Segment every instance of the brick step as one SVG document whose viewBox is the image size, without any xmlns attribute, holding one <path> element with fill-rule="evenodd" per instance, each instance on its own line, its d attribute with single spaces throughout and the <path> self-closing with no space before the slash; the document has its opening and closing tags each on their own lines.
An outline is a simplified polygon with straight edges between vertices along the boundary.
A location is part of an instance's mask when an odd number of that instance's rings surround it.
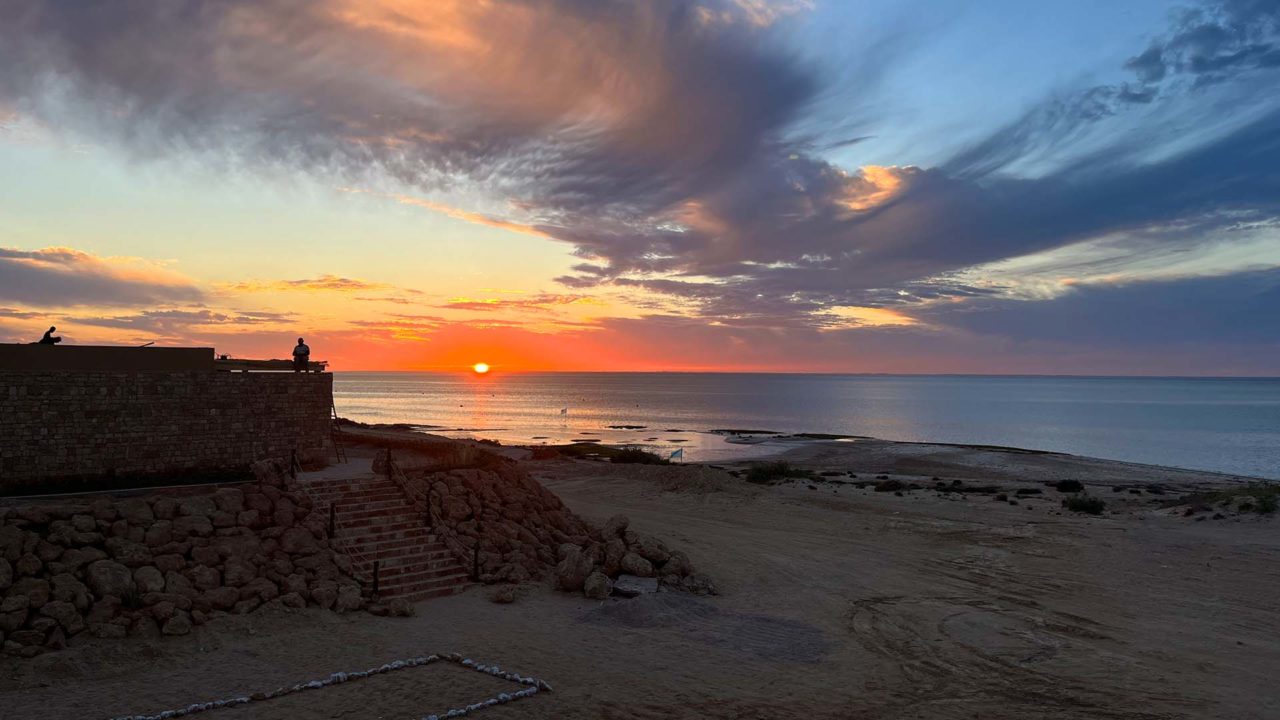
<svg viewBox="0 0 1280 720">
<path fill-rule="evenodd" d="M 398 488 L 399 484 L 385 477 L 374 476 L 359 478 L 344 478 L 328 480 L 313 480 L 305 484 L 305 489 L 312 490 L 359 489 L 370 487 L 393 487 Z"/>
<path fill-rule="evenodd" d="M 435 549 L 436 542 L 429 536 L 412 534 L 405 536 L 394 534 L 370 534 L 350 537 L 339 536 L 335 538 L 338 543 L 346 547 L 365 553 L 372 553 L 381 552 L 404 548 L 425 549 Z"/>
<path fill-rule="evenodd" d="M 466 583 L 444 588 L 414 592 L 396 596 L 394 597 L 402 598 L 408 602 L 412 603 L 459 594 L 464 591 L 469 587 L 470 583 Z"/>
<path fill-rule="evenodd" d="M 412 540 L 421 544 L 435 542 L 435 536 L 428 530 L 421 527 L 387 530 L 371 527 L 351 529 L 337 533 L 336 539 L 340 541 L 362 543 L 375 543 L 393 541 Z"/>
<path fill-rule="evenodd" d="M 405 494 L 398 488 L 374 488 L 370 489 L 325 492 L 309 491 L 308 495 L 318 502 L 341 502 L 351 500 L 386 499 L 403 498 Z"/>
<path fill-rule="evenodd" d="M 318 488 L 309 488 L 305 491 L 311 496 L 327 500 L 339 498 L 375 494 L 399 494 L 403 495 L 403 491 L 395 484 L 387 485 L 371 485 L 348 487 Z"/>
<path fill-rule="evenodd" d="M 371 518 L 361 518 L 347 521 L 337 520 L 338 529 L 359 530 L 382 530 L 386 531 L 416 529 L 427 529 L 424 520 L 420 517 L 410 515 L 406 517 L 395 517 L 386 521 L 382 518 L 377 517 Z"/>
<path fill-rule="evenodd" d="M 362 553 L 358 551 L 347 554 L 355 565 L 367 564 L 371 566 L 375 560 L 382 562 L 383 566 L 398 565 L 408 562 L 430 562 L 450 560 L 457 560 L 448 550 L 420 552 L 412 548 L 401 548 L 383 553 Z"/>
<path fill-rule="evenodd" d="M 339 515 L 348 514 L 354 512 L 391 512 L 412 510 L 411 504 L 402 496 L 399 495 L 385 499 L 367 500 L 342 500 L 331 504 Z"/>
<path fill-rule="evenodd" d="M 470 582 L 469 576 L 463 572 L 457 574 L 423 580 L 400 581 L 385 584 L 379 583 L 379 593 L 381 597 L 393 597 L 399 594 L 405 594 L 452 587 L 464 586 Z"/>
<path fill-rule="evenodd" d="M 382 492 L 337 494 L 315 501 L 321 504 L 332 504 L 339 508 L 390 502 L 406 503 L 405 494 L 398 492 Z"/>
<path fill-rule="evenodd" d="M 335 511 L 336 519 L 340 522 L 352 522 L 358 520 L 374 518 L 403 521 L 409 519 L 416 519 L 422 521 L 425 526 L 425 517 L 423 513 L 407 508 L 402 502 L 388 507 L 376 508 L 367 508 L 357 505 L 346 509 L 340 508 Z"/>
<path fill-rule="evenodd" d="M 390 587 L 443 578 L 455 577 L 460 574 L 467 575 L 466 571 L 455 564 L 446 567 L 418 569 L 406 568 L 381 569 L 379 573 L 380 589 L 384 584 Z M 371 569 L 367 576 L 372 577 Z"/>
</svg>

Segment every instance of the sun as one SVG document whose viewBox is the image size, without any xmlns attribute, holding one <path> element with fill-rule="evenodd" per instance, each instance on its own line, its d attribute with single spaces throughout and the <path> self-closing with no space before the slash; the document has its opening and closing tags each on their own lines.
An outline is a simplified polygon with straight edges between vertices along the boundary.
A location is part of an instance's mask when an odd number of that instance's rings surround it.
<svg viewBox="0 0 1280 720">
<path fill-rule="evenodd" d="M 490 366 L 486 363 L 480 362 L 473 365 L 472 368 L 475 373 L 480 375 L 487 374 L 490 370 Z"/>
</svg>

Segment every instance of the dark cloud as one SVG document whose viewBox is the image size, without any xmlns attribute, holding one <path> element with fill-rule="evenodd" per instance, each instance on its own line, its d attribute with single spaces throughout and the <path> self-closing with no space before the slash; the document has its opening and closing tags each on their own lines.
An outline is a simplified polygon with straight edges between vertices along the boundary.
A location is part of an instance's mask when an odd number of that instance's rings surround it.
<svg viewBox="0 0 1280 720">
<path fill-rule="evenodd" d="M 197 301 L 204 299 L 205 293 L 188 279 L 152 265 L 133 261 L 99 257 L 69 248 L 48 248 L 31 251 L 0 247 L 0 299 L 32 307 L 63 307 L 83 305 L 114 306 L 139 306 Z"/>
</svg>

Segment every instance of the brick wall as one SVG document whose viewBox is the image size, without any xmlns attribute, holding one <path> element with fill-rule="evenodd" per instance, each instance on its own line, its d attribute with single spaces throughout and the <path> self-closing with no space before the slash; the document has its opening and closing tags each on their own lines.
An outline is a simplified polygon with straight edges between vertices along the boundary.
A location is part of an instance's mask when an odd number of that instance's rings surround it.
<svg viewBox="0 0 1280 720">
<path fill-rule="evenodd" d="M 215 472 L 246 469 L 251 462 L 265 457 L 285 456 L 296 449 L 302 458 L 322 457 L 331 451 L 330 423 L 332 396 L 332 374 L 199 372 L 178 373 L 104 372 L 65 373 L 0 372 L 0 491 L 31 480 L 55 478 L 85 478 L 105 475 L 144 476 L 186 471 Z"/>
</svg>

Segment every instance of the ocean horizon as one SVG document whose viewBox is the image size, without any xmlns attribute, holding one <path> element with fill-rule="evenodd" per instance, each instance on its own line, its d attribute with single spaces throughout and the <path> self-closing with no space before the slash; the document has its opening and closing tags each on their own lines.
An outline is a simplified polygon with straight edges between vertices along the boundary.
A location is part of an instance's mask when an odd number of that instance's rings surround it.
<svg viewBox="0 0 1280 720">
<path fill-rule="evenodd" d="M 668 372 L 496 372 L 483 376 L 465 373 L 348 371 L 335 373 L 335 401 L 340 416 L 363 422 L 406 423 L 447 436 L 492 439 L 508 444 L 552 444 L 585 440 L 641 446 L 665 455 L 684 447 L 684 460 L 712 462 L 777 453 L 786 442 L 745 445 L 726 442 L 725 430 L 839 434 L 902 441 L 1006 446 L 1273 479 L 1280 478 L 1280 378 L 1033 375 L 919 375 L 885 374 Z"/>
</svg>

